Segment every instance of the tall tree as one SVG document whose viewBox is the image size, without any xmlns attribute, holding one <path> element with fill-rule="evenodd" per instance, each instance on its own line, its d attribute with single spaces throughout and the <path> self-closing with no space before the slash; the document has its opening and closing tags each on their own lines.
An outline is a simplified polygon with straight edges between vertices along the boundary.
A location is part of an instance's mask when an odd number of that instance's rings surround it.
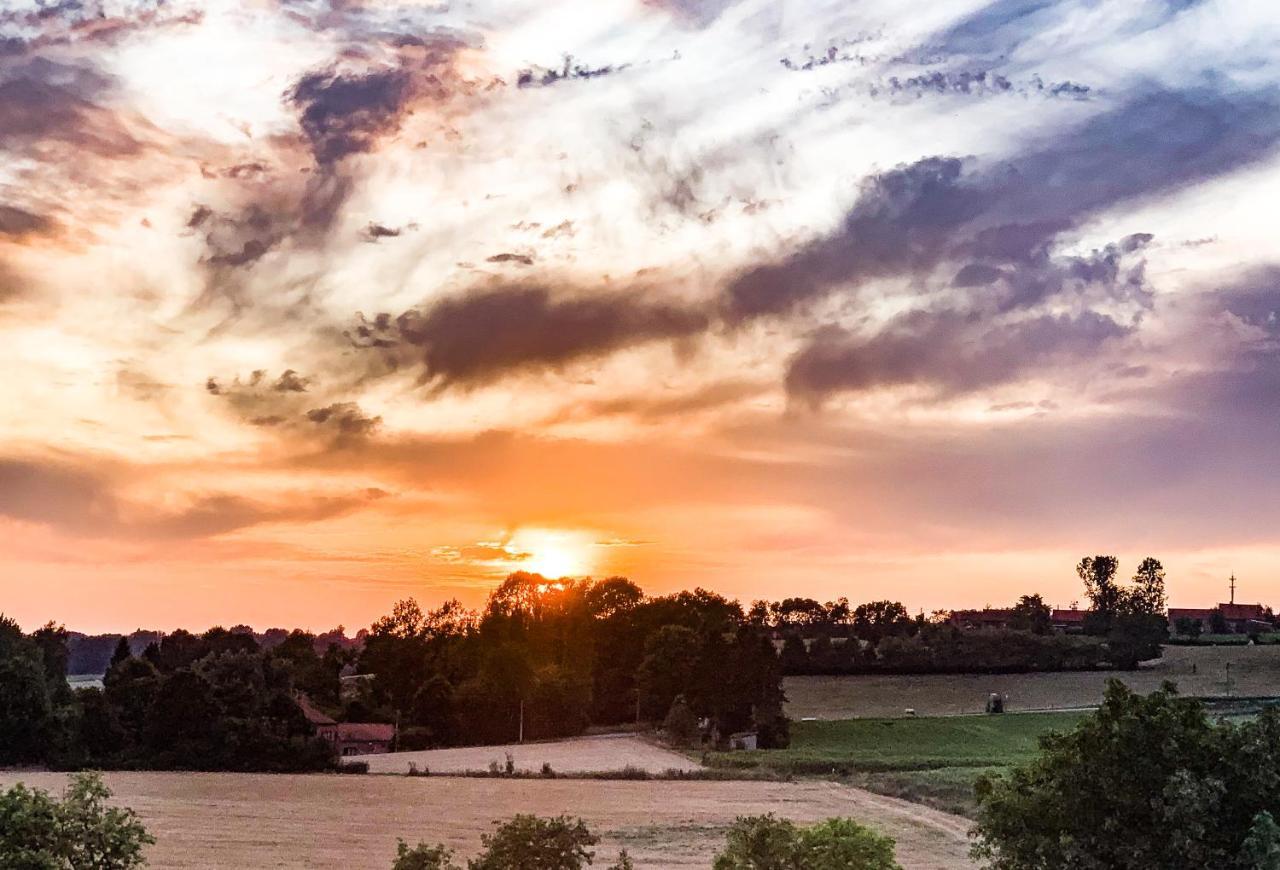
<svg viewBox="0 0 1280 870">
<path fill-rule="evenodd" d="M 1089 557 L 1084 557 L 1077 566 L 1077 572 L 1084 584 L 1086 595 L 1090 600 L 1092 609 L 1098 616 L 1108 620 L 1120 610 L 1123 598 L 1123 591 L 1117 582 L 1118 560 L 1115 556 L 1100 555 Z"/>
<path fill-rule="evenodd" d="M 1133 585 L 1129 591 L 1127 605 L 1130 612 L 1148 615 L 1162 615 L 1165 610 L 1165 571 L 1159 559 L 1148 556 L 1140 564 L 1133 578 Z"/>
</svg>

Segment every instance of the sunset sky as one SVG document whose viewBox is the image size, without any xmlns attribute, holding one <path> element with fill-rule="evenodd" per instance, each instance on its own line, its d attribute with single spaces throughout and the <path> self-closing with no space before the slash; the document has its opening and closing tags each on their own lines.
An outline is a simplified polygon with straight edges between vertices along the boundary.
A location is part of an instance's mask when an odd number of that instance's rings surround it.
<svg viewBox="0 0 1280 870">
<path fill-rule="evenodd" d="M 1166 562 L 1172 604 L 1203 607 L 1223 599 L 1233 570 L 1244 601 L 1280 602 L 1280 16 L 1259 0 L 598 0 L 122 2 L 5 0 L 0 16 L 0 606 L 28 627 L 52 618 L 84 631 L 231 624 L 361 627 L 402 597 L 475 604 L 508 571 L 629 576 L 653 594 L 699 585 L 736 597 L 899 598 L 912 610 L 1004 604 L 1027 591 L 1063 606 L 1083 597 L 1072 566 L 1085 553 L 1117 553 L 1126 574 L 1148 553 Z"/>
</svg>

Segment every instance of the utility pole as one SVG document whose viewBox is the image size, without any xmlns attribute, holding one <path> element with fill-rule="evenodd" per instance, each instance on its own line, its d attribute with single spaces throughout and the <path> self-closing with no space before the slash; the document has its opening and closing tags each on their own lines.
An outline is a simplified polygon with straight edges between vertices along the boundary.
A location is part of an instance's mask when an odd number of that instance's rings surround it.
<svg viewBox="0 0 1280 870">
<path fill-rule="evenodd" d="M 1234 598 L 1236 586 L 1236 579 L 1233 572 L 1230 578 L 1230 603 L 1234 605 Z"/>
<path fill-rule="evenodd" d="M 519 704 L 519 734 L 518 741 L 521 745 L 523 742 L 524 726 L 524 701 L 522 697 Z"/>
</svg>

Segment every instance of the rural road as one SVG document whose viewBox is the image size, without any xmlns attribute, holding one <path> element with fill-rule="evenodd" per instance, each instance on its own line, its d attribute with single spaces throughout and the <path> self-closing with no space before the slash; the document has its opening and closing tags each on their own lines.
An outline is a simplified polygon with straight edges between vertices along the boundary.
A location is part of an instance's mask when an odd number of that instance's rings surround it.
<svg viewBox="0 0 1280 870">
<path fill-rule="evenodd" d="M 658 774 L 674 769 L 683 771 L 698 770 L 701 765 L 687 757 L 631 735 L 622 734 L 592 736 L 558 741 L 492 746 L 466 747 L 350 757 L 346 760 L 368 763 L 370 773 L 407 773 L 411 763 L 420 771 L 439 773 L 460 773 L 470 771 L 487 771 L 493 763 L 503 766 L 509 753 L 517 771 L 538 773 L 546 763 L 558 774 L 615 771 L 630 767 Z"/>
</svg>

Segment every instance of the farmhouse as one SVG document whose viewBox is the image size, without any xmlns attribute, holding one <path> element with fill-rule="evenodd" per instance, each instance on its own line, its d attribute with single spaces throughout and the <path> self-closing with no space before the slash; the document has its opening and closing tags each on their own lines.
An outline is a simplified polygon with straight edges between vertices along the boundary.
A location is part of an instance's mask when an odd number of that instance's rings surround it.
<svg viewBox="0 0 1280 870">
<path fill-rule="evenodd" d="M 1074 608 L 1066 609 L 1052 609 L 1051 614 L 1051 624 L 1054 630 L 1060 633 L 1082 633 L 1084 629 L 1084 623 L 1089 611 Z"/>
<path fill-rule="evenodd" d="M 339 757 L 357 755 L 380 754 L 390 753 L 396 734 L 395 725 L 376 723 L 338 723 L 338 734 L 335 748 Z"/>
<path fill-rule="evenodd" d="M 1266 608 L 1260 604 L 1219 603 L 1216 608 L 1168 608 L 1168 619 L 1171 630 L 1176 630 L 1179 624 L 1188 620 L 1199 624 L 1202 632 L 1211 633 L 1220 632 L 1224 627 L 1228 633 L 1245 634 L 1261 631 L 1272 631 L 1274 628 Z"/>
<path fill-rule="evenodd" d="M 305 695 L 299 695 L 297 701 L 304 715 L 312 726 L 316 735 L 332 745 L 335 755 L 341 757 L 359 755 L 389 753 L 396 736 L 396 729 L 394 725 L 378 723 L 339 723 L 315 707 Z"/>
</svg>

